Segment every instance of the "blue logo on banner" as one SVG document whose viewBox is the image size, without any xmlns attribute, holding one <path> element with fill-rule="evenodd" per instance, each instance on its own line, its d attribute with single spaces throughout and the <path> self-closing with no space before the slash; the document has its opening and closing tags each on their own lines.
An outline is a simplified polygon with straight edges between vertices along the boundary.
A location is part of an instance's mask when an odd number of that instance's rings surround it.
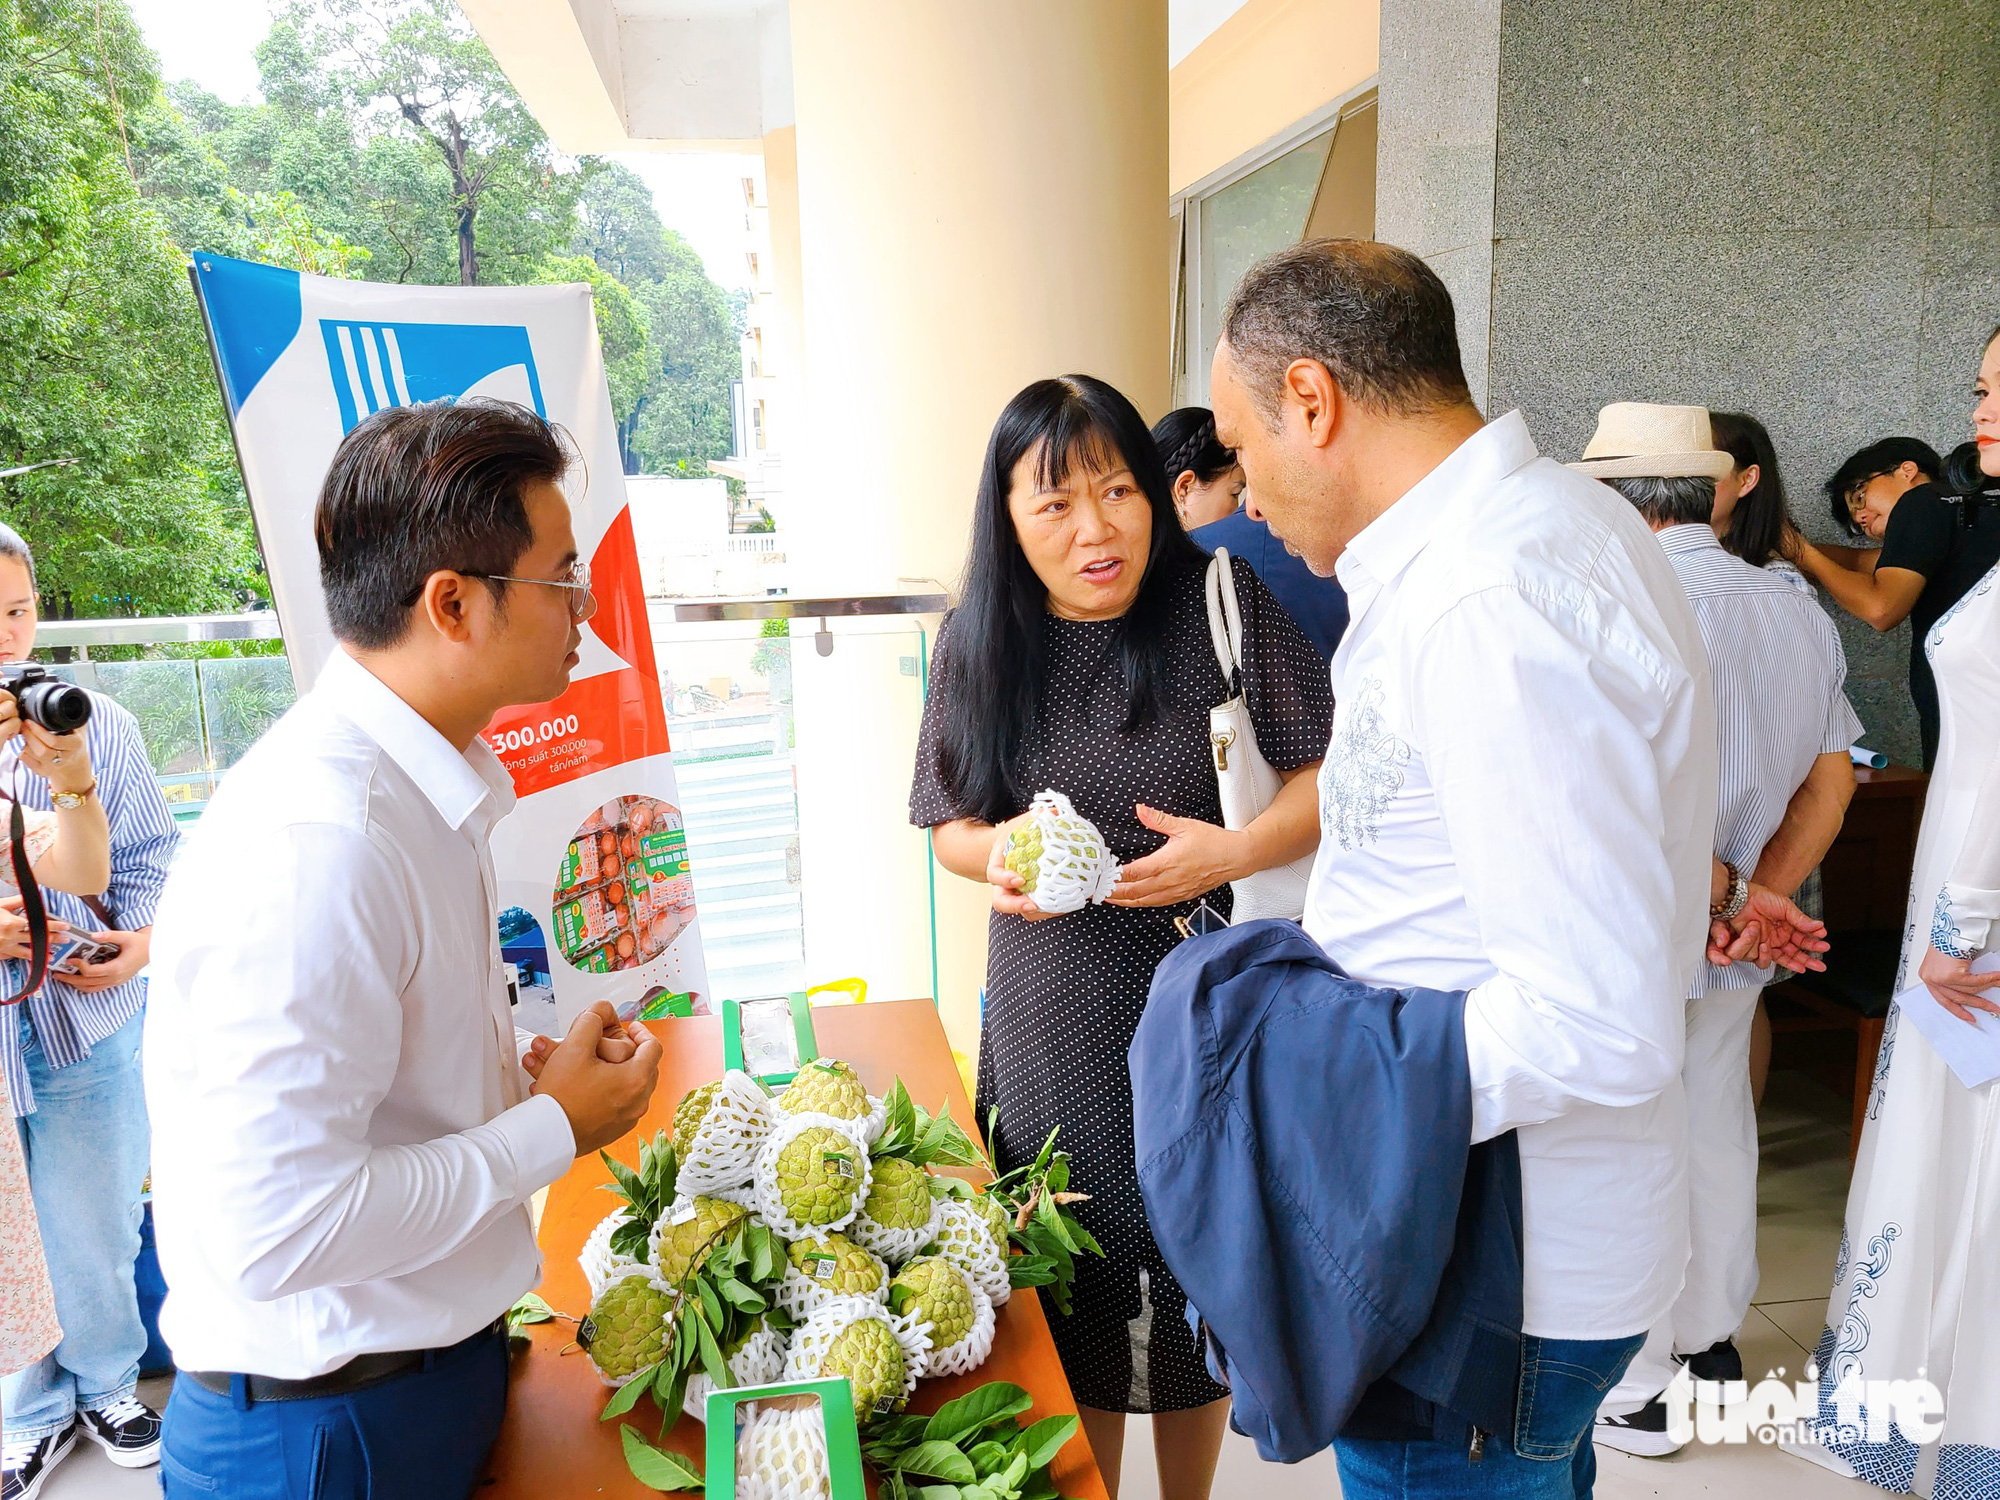
<svg viewBox="0 0 2000 1500">
<path fill-rule="evenodd" d="M 384 408 L 440 399 L 486 396 L 518 402 L 546 417 L 536 366 L 525 326 L 394 322 L 386 323 L 323 319 L 319 321 L 344 430 L 351 431 L 364 417 Z"/>
</svg>

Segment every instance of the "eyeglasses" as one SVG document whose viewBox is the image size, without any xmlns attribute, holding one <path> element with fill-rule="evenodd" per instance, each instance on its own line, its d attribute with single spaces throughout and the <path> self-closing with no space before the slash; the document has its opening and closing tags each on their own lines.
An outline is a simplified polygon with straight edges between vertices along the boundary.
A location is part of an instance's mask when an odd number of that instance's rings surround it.
<svg viewBox="0 0 2000 1500">
<path fill-rule="evenodd" d="M 591 575 L 588 563 L 580 559 L 571 564 L 566 579 L 540 579 L 466 571 L 465 576 L 486 578 L 494 581 L 517 582 L 565 589 L 570 591 L 569 607 L 572 618 L 580 623 L 591 618 L 596 612 L 597 602 L 591 590 Z"/>
</svg>

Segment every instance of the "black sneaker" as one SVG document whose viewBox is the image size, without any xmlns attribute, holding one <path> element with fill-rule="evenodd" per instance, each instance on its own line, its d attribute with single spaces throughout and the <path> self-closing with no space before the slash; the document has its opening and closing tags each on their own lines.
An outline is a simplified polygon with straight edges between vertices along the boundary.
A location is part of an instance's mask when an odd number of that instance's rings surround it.
<svg viewBox="0 0 2000 1500">
<path fill-rule="evenodd" d="M 1705 1350 L 1687 1357 L 1685 1363 L 1693 1379 L 1699 1381 L 1724 1382 L 1744 1380 L 1742 1359 L 1731 1337 L 1716 1343 Z"/>
<path fill-rule="evenodd" d="M 0 1446 L 0 1500 L 34 1500 L 51 1472 L 73 1449 L 77 1428 L 73 1423 L 61 1431 L 36 1440 L 10 1439 Z"/>
<path fill-rule="evenodd" d="M 125 1395 L 101 1410 L 81 1410 L 77 1424 L 85 1434 L 104 1449 L 114 1464 L 129 1468 L 142 1468 L 158 1463 L 161 1441 L 161 1422 L 158 1415 L 132 1395 Z"/>
<path fill-rule="evenodd" d="M 1668 1433 L 1667 1411 L 1661 1394 L 1633 1413 L 1617 1417 L 1598 1417 L 1594 1425 L 1593 1437 L 1596 1444 L 1638 1456 L 1661 1457 L 1672 1454 L 1685 1445 L 1685 1440 L 1677 1440 Z"/>
</svg>

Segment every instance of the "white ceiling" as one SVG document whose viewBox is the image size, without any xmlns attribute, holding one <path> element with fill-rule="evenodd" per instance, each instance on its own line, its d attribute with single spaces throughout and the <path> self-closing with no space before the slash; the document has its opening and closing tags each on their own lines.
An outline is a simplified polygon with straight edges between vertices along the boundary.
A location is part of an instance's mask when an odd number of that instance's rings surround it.
<svg viewBox="0 0 2000 1500">
<path fill-rule="evenodd" d="M 1177 65 L 1243 5 L 1247 0 L 1168 0 L 1168 64 L 1170 68 Z"/>
</svg>

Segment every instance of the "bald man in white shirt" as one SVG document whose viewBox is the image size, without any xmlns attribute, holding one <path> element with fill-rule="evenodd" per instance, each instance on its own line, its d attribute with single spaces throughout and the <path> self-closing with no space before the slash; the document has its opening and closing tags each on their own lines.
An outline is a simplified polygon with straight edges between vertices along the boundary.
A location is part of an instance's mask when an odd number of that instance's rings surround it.
<svg viewBox="0 0 2000 1500">
<path fill-rule="evenodd" d="M 270 1500 L 463 1497 L 475 1487 L 505 1410 L 505 1313 L 541 1276 L 528 1202 L 580 1157 L 634 1128 L 658 1081 L 659 1043 L 600 1006 L 522 1065 L 501 969 L 490 830 L 513 807 L 512 781 L 479 734 L 502 706 L 551 700 L 565 688 L 592 600 L 560 484 L 570 467 L 562 436 L 531 411 L 500 402 L 387 408 L 358 425 L 339 447 L 321 491 L 315 525 L 329 619 L 340 644 L 310 693 L 231 770 L 170 877 L 156 924 L 145 1045 L 159 1255 L 169 1290 L 161 1321 L 180 1370 L 165 1418 L 162 1476 L 166 1496 Z"/>
<path fill-rule="evenodd" d="M 1673 1300 L 1687 1255 L 1685 1118 L 1680 1078 L 1684 997 L 1707 930 L 1709 848 L 1717 805 L 1715 723 L 1705 651 L 1689 604 L 1653 535 L 1617 494 L 1540 456 L 1519 413 L 1485 422 L 1463 380 L 1449 293 L 1417 256 L 1369 241 L 1316 240 L 1277 253 L 1250 269 L 1230 303 L 1210 382 L 1219 435 L 1244 464 L 1253 508 L 1314 572 L 1340 578 L 1352 618 L 1332 665 L 1337 717 L 1321 777 L 1322 837 L 1304 925 L 1349 975 L 1369 984 L 1463 991 L 1475 1142 L 1515 1131 L 1522 1171 L 1524 1333 L 1519 1371 L 1514 1430 L 1485 1434 L 1441 1412 L 1426 1436 L 1335 1440 L 1346 1500 L 1394 1496 L 1588 1497 L 1596 1474 L 1590 1432 L 1597 1405 Z"/>
</svg>

